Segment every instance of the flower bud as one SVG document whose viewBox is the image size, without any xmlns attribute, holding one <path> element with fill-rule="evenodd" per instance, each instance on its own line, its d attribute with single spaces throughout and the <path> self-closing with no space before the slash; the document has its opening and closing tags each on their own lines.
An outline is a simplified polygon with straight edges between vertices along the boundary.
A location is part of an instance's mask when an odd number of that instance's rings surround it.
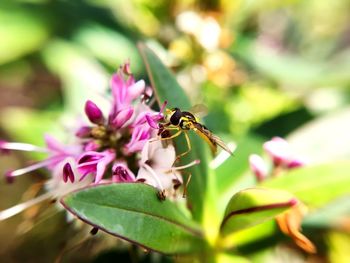
<svg viewBox="0 0 350 263">
<path fill-rule="evenodd" d="M 99 107 L 93 102 L 89 100 L 88 100 L 85 105 L 85 112 L 90 121 L 95 124 L 103 124 L 104 120 L 103 114 Z"/>
<path fill-rule="evenodd" d="M 263 146 L 264 149 L 271 157 L 275 166 L 280 166 L 280 165 L 284 166 L 288 164 L 290 161 L 292 155 L 290 147 L 287 141 L 279 137 L 274 137 L 269 141 L 265 142 Z"/>
</svg>

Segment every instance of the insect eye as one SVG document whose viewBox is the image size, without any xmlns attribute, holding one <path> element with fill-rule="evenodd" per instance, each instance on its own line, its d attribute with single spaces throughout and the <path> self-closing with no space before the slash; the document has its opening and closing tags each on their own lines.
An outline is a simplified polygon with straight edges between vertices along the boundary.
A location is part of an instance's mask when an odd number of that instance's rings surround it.
<svg viewBox="0 0 350 263">
<path fill-rule="evenodd" d="M 173 113 L 170 118 L 170 123 L 174 125 L 178 125 L 181 117 L 182 115 L 181 111 L 178 109 L 176 109 Z"/>
</svg>

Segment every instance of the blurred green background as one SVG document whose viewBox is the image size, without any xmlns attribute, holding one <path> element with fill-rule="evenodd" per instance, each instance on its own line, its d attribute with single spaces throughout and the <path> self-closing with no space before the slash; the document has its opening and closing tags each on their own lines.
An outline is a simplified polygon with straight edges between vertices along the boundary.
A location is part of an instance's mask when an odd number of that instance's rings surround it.
<svg viewBox="0 0 350 263">
<path fill-rule="evenodd" d="M 205 1 L 183 0 L 135 0 L 127 1 L 99 0 L 41 0 L 5 1 L 0 2 L 0 137 L 7 140 L 21 141 L 43 145 L 42 135 L 47 132 L 69 141 L 65 136 L 65 130 L 72 118 L 81 113 L 86 99 L 107 91 L 110 76 L 120 64 L 130 59 L 131 67 L 137 78 L 148 79 L 136 46 L 138 41 L 146 42 L 175 73 L 179 82 L 194 104 L 205 104 L 210 111 L 204 119 L 207 126 L 228 141 L 238 141 L 242 138 L 254 137 L 260 142 L 277 135 L 287 137 L 296 151 L 315 163 L 341 159 L 349 159 L 350 153 L 350 93 L 350 0 L 209 0 Z M 115 240 L 104 239 L 102 243 L 96 240 L 83 242 L 77 237 L 74 224 L 64 222 L 64 214 L 55 215 L 54 209 L 49 208 L 39 219 L 30 213 L 21 216 L 0 223 L 0 255 L 4 262 L 53 262 L 60 254 L 65 261 L 91 262 L 123 257 L 134 258 L 136 249 L 131 247 L 127 253 L 114 250 Z M 320 255 L 314 257 L 315 262 L 349 262 L 350 237 L 346 234 L 350 229 L 350 222 L 345 220 L 341 224 L 341 232 L 333 231 L 321 232 L 319 238 L 325 249 Z M 23 194 L 33 182 L 39 182 L 45 175 L 36 173 L 19 180 L 13 185 L 0 184 L 0 211 L 26 198 Z M 276 262 L 283 262 L 285 255 L 297 260 L 302 260 L 296 251 L 274 251 L 261 249 L 260 261 L 265 263 L 268 257 L 275 257 Z M 0 172 L 4 173 L 8 167 L 20 167 L 26 162 L 28 155 L 0 156 Z M 158 255 L 142 255 L 137 254 L 143 260 L 168 261 Z M 73 243 L 71 251 L 64 250 L 69 242 Z"/>
</svg>

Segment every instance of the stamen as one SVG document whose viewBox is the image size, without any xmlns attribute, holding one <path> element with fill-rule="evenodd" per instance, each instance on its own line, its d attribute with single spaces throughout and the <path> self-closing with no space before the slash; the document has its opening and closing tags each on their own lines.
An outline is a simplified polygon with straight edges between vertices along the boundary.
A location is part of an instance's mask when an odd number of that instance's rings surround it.
<svg viewBox="0 0 350 263">
<path fill-rule="evenodd" d="M 149 165 L 145 164 L 143 164 L 143 167 L 151 174 L 153 178 L 156 182 L 158 184 L 158 188 L 161 190 L 164 190 L 164 188 L 157 175 L 154 171 Z"/>
<path fill-rule="evenodd" d="M 9 178 L 10 177 L 14 177 L 19 176 L 26 173 L 42 168 L 49 165 L 56 160 L 54 159 L 50 158 L 40 162 L 36 163 L 30 166 L 24 168 L 18 169 L 8 173 Z"/>
<path fill-rule="evenodd" d="M 182 166 L 172 167 L 168 172 L 176 171 L 185 169 L 195 165 L 197 165 L 201 162 L 199 161 L 201 160 L 197 159 L 188 164 Z"/>
<path fill-rule="evenodd" d="M 161 107 L 159 112 L 162 113 L 164 110 L 168 102 L 166 101 L 164 101 L 163 105 Z"/>
<path fill-rule="evenodd" d="M 0 149 L 7 150 L 14 150 L 27 151 L 44 152 L 48 152 L 48 149 L 41 147 L 36 146 L 31 144 L 24 143 L 10 142 L 3 142 L 3 140 L 0 144 Z"/>
<path fill-rule="evenodd" d="M 63 180 L 65 183 L 69 180 L 68 179 L 72 182 L 70 183 L 74 183 L 75 177 L 72 169 L 70 164 L 68 163 L 66 163 L 63 168 Z"/>
<path fill-rule="evenodd" d="M 0 221 L 4 220 L 13 216 L 19 213 L 20 213 L 28 208 L 37 204 L 51 197 L 51 193 L 49 192 L 46 193 L 35 198 L 27 201 L 23 203 L 19 204 L 7 209 L 0 211 Z"/>
</svg>

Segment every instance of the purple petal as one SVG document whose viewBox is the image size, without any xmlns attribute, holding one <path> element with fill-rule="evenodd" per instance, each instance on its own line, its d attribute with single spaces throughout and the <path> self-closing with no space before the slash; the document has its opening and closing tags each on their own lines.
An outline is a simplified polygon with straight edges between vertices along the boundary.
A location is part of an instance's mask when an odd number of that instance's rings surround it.
<svg viewBox="0 0 350 263">
<path fill-rule="evenodd" d="M 112 93 L 114 100 L 114 106 L 115 110 L 119 110 L 117 109 L 121 106 L 123 99 L 124 101 L 124 96 L 126 92 L 125 90 L 126 88 L 122 76 L 119 72 L 115 74 L 114 73 L 111 79 L 111 85 Z"/>
<path fill-rule="evenodd" d="M 130 142 L 125 146 L 126 150 L 128 153 L 132 153 L 136 152 L 141 151 L 143 147 L 149 138 L 150 138 L 151 134 L 150 128 L 148 124 L 146 123 L 147 124 L 140 125 L 134 128 Z"/>
<path fill-rule="evenodd" d="M 84 145 L 84 150 L 87 151 L 95 151 L 99 149 L 100 147 L 100 146 L 96 141 L 92 140 L 90 141 Z"/>
<path fill-rule="evenodd" d="M 52 136 L 47 134 L 44 136 L 45 142 L 46 144 L 48 149 L 54 152 L 56 152 L 65 153 L 66 151 L 65 146 L 62 144 Z"/>
<path fill-rule="evenodd" d="M 83 175 L 81 176 L 80 181 L 88 174 L 95 174 L 95 183 L 99 183 L 103 177 L 106 167 L 115 159 L 115 155 L 114 151 L 110 150 L 107 150 L 103 152 L 93 152 L 93 151 L 85 153 L 78 159 L 78 164 L 77 168 L 79 173 Z"/>
<path fill-rule="evenodd" d="M 132 101 L 132 100 L 137 98 L 141 96 L 145 89 L 145 82 L 142 80 L 140 80 L 138 81 L 132 85 L 128 87 L 128 101 Z"/>
<path fill-rule="evenodd" d="M 104 174 L 107 167 L 115 158 L 115 153 L 111 151 L 106 151 L 106 156 L 99 161 L 97 165 L 96 170 L 95 182 L 96 184 L 100 182 L 102 179 Z"/>
<path fill-rule="evenodd" d="M 279 137 L 273 137 L 272 140 L 265 142 L 263 146 L 264 150 L 270 155 L 275 165 L 275 166 L 284 165 L 288 164 L 290 160 L 291 156 L 291 150 L 287 141 Z"/>
<path fill-rule="evenodd" d="M 85 112 L 90 121 L 95 124 L 103 124 L 104 120 L 103 114 L 99 107 L 93 102 L 89 100 L 85 103 Z"/>
<path fill-rule="evenodd" d="M 149 115 L 151 114 L 146 114 L 145 117 L 147 121 L 147 122 L 150 126 L 151 127 L 155 129 L 156 129 L 160 128 L 158 127 L 158 123 Z"/>
<path fill-rule="evenodd" d="M 93 151 L 89 151 L 82 154 L 78 160 L 77 164 L 82 164 L 96 161 L 102 158 L 103 157 L 103 153 Z"/>
<path fill-rule="evenodd" d="M 79 128 L 75 134 L 77 137 L 82 138 L 86 138 L 90 136 L 91 128 L 92 127 L 82 126 L 83 127 Z"/>
<path fill-rule="evenodd" d="M 113 181 L 116 182 L 131 182 L 135 181 L 135 176 L 126 166 L 126 165 L 119 163 L 118 163 L 114 165 L 112 169 L 113 171 Z"/>
<path fill-rule="evenodd" d="M 125 109 L 120 111 L 116 114 L 116 116 L 112 122 L 112 125 L 116 128 L 120 128 L 128 121 L 129 121 L 132 116 L 134 112 L 134 109 L 131 107 L 129 107 Z"/>
</svg>

